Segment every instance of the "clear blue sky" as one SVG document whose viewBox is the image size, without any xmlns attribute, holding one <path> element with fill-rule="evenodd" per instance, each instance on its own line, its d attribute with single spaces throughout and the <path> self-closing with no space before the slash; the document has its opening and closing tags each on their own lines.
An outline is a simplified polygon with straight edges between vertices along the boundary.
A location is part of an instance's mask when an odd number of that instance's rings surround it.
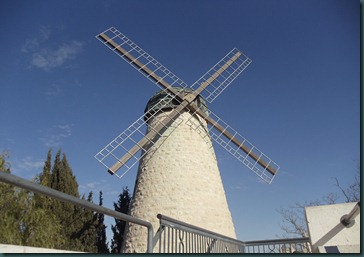
<svg viewBox="0 0 364 257">
<path fill-rule="evenodd" d="M 13 173 L 24 178 L 31 178 L 41 171 L 48 149 L 52 146 L 54 154 L 60 147 L 67 156 L 79 183 L 81 194 L 93 190 L 97 200 L 98 190 L 104 191 L 104 205 L 110 208 L 125 185 L 133 189 L 136 172 L 131 172 L 121 180 L 110 175 L 93 157 L 99 150 L 141 115 L 149 97 L 159 89 L 95 39 L 97 34 L 113 25 L 190 85 L 235 46 L 254 61 L 210 107 L 217 114 L 281 166 L 281 170 L 271 185 L 264 184 L 248 169 L 217 145 L 215 148 L 224 185 L 239 240 L 254 240 L 274 238 L 280 231 L 279 224 L 281 220 L 275 209 L 295 203 L 317 199 L 334 189 L 332 177 L 336 177 L 345 185 L 351 181 L 360 162 L 360 26 L 359 0 L 212 0 L 98 1 L 50 0 L 34 1 L 1 0 L 0 5 L 0 31 L 2 38 L 0 53 L 1 124 L 0 129 L 0 150 L 9 150 Z"/>
</svg>

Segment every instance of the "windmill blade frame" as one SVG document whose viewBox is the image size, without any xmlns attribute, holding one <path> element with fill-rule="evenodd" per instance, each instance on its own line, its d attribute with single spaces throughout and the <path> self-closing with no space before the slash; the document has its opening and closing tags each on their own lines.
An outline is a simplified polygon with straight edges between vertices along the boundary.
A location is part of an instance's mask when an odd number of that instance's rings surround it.
<svg viewBox="0 0 364 257">
<path fill-rule="evenodd" d="M 280 166 L 256 147 L 243 136 L 235 130 L 209 109 L 209 114 L 210 120 L 214 120 L 215 124 L 208 122 L 208 132 L 209 137 L 238 160 L 251 170 L 266 183 L 271 184 L 274 178 L 277 174 L 280 168 Z M 202 123 L 197 123 L 192 118 L 186 122 L 190 127 L 196 131 L 201 131 Z M 199 134 L 203 137 L 206 136 L 201 133 Z M 218 123 L 219 128 L 218 130 L 216 125 Z"/>
<path fill-rule="evenodd" d="M 234 48 L 229 52 L 209 70 L 194 83 L 191 87 L 193 90 L 197 91 L 200 86 L 204 83 L 209 82 L 209 87 L 205 87 L 203 91 L 202 90 L 198 92 L 205 100 L 211 103 L 236 79 L 247 67 L 251 64 L 252 60 L 236 48 Z M 210 81 L 212 77 L 215 80 Z M 232 62 L 231 64 L 228 62 Z"/>
<path fill-rule="evenodd" d="M 180 87 L 185 88 L 189 86 L 186 83 L 159 62 L 131 40 L 115 28 L 111 27 L 103 32 L 96 36 L 97 39 L 134 68 L 143 75 L 163 90 L 163 89 L 167 87 L 167 84 L 174 87 Z"/>
<path fill-rule="evenodd" d="M 179 103 L 179 104 L 169 116 L 165 118 L 157 128 L 144 136 L 141 127 L 147 124 L 146 115 L 153 117 L 150 112 L 143 115 L 135 122 L 99 152 L 95 157 L 108 168 L 109 173 L 114 174 L 124 165 L 128 170 L 120 176 L 122 176 L 142 158 L 147 152 L 144 147 L 149 144 L 148 149 L 152 149 L 150 146 L 156 143 L 156 135 L 161 140 L 166 139 L 173 131 L 166 135 L 162 135 L 161 131 L 167 131 L 167 127 L 174 123 L 177 128 L 180 123 L 175 123 L 181 113 L 184 109 L 188 109 L 193 115 L 197 114 L 207 121 L 208 124 L 216 130 L 211 130 L 211 137 L 225 149 L 254 172 L 266 182 L 271 183 L 279 168 L 280 167 L 212 112 L 210 110 L 208 114 L 204 113 L 194 101 L 200 95 L 204 96 L 208 102 L 214 101 L 248 65 L 252 62 L 250 58 L 243 54 L 238 49 L 234 48 L 207 72 L 191 86 L 193 92 L 183 95 L 182 91 L 188 88 L 187 84 L 179 78 L 148 54 L 132 41 L 113 27 L 96 36 L 99 40 L 119 56 L 126 61 L 165 92 L 169 91 L 156 113 L 160 111 L 172 101 L 166 98 L 171 98 Z M 117 161 L 111 167 L 105 164 L 104 160 L 111 155 Z M 123 149 L 125 153 L 122 157 L 118 157 L 114 152 L 119 149 Z M 131 140 L 134 145 L 130 148 L 124 146 L 125 140 Z M 133 135 L 142 135 L 141 140 L 133 139 Z M 144 151 L 139 158 L 134 155 L 141 150 Z M 126 165 L 131 159 L 135 161 L 130 165 Z M 253 162 L 246 157 L 249 157 L 255 161 Z M 194 125 L 195 129 L 200 126 Z M 175 89 L 176 86 L 182 90 Z"/>
<path fill-rule="evenodd" d="M 166 104 L 161 106 L 157 112 L 161 110 L 173 100 L 178 100 L 180 104 L 184 103 L 184 107 L 171 114 L 174 116 L 164 123 L 169 123 L 174 120 L 183 108 L 188 107 L 188 103 L 192 102 L 200 93 L 222 76 L 224 79 L 223 84 L 225 89 L 227 85 L 232 82 L 251 61 L 247 58 L 245 62 L 241 62 L 235 69 L 230 68 L 242 54 L 236 49 L 232 50 L 198 80 L 192 85 L 200 85 L 197 89 L 188 96 L 180 96 L 178 91 L 171 86 L 177 84 L 184 89 L 187 88 L 187 84 L 180 79 L 124 35 L 113 27 L 96 36 L 105 45 L 156 84 L 160 87 L 168 90 L 173 93 L 173 99 L 168 100 L 166 98 L 161 100 Z M 151 142 L 155 136 L 159 134 L 159 130 L 153 133 L 149 133 L 151 138 L 147 136 L 136 139 L 135 135 L 142 134 L 141 127 L 146 124 L 144 117 L 151 114 L 146 114 L 142 116 L 95 155 L 95 158 L 108 168 L 109 174 L 115 174 L 122 166 L 126 166 L 127 169 L 121 176 L 125 175 L 141 158 L 144 154 L 138 158 L 134 156 L 138 151 L 143 149 L 144 145 Z M 125 148 L 124 145 L 127 140 L 135 144 L 129 149 Z M 106 159 L 111 156 L 116 162 L 112 165 L 107 163 Z M 118 148 L 122 148 L 124 153 L 120 158 L 119 154 L 115 154 Z M 149 63 L 143 64 L 140 60 L 142 56 Z M 147 65 L 151 63 L 155 66 L 153 70 Z M 163 71 L 164 74 L 155 75 L 157 71 Z M 192 112 L 199 108 L 192 105 Z M 173 82 L 165 82 L 165 77 Z M 126 50 L 124 45 L 128 46 L 130 50 Z M 131 165 L 126 164 L 132 159 Z M 160 126 L 161 131 L 166 126 Z M 164 140 L 166 136 L 159 135 Z M 215 86 L 213 92 L 219 88 Z M 119 45 L 115 40 L 120 40 Z M 138 54 L 135 57 L 134 52 Z M 168 97 L 172 96 L 168 93 Z"/>
<path fill-rule="evenodd" d="M 150 80 L 155 84 L 162 89 L 170 87 L 168 86 L 187 88 L 188 86 L 185 82 L 159 62 L 126 36 L 115 28 L 112 27 L 97 35 L 96 38 L 105 45 L 117 55 L 123 59 L 144 76 Z M 207 82 L 210 89 L 206 89 L 207 85 L 196 93 L 199 94 L 207 101 L 211 103 L 233 82 L 238 75 L 248 67 L 252 60 L 236 48 L 234 48 L 229 52 L 209 70 L 194 83 L 189 87 L 196 91 L 202 84 Z M 227 62 L 231 61 L 234 60 L 224 69 L 222 69 Z M 209 81 L 212 77 L 214 81 Z M 236 55 L 237 57 L 233 59 Z"/>
<path fill-rule="evenodd" d="M 161 131 L 155 131 L 153 137 L 145 134 L 148 121 L 155 117 L 163 109 L 174 101 L 178 101 L 177 96 L 172 94 L 166 89 L 164 89 L 165 96 L 160 101 L 161 104 L 156 108 L 149 110 L 141 116 L 127 128 L 117 136 L 94 156 L 97 160 L 107 168 L 109 173 L 117 176 L 120 178 L 124 176 L 137 162 L 147 154 L 147 150 L 138 157 L 136 157 L 136 153 L 144 149 L 145 144 L 148 144 L 148 150 L 157 142 L 153 141 L 154 137 L 158 136 L 160 140 L 164 141 L 182 121 L 178 119 L 178 116 L 174 113 L 168 116 L 174 123 L 174 127 L 171 127 L 171 122 L 161 121 L 161 130 L 165 131 L 168 127 L 169 134 L 159 132 Z M 117 174 L 117 171 L 123 167 L 123 170 Z"/>
</svg>

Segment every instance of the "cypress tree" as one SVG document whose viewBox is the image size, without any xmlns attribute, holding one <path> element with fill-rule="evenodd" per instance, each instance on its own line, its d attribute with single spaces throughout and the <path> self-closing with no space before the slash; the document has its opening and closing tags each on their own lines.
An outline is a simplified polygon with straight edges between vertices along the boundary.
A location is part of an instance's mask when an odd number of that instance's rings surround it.
<svg viewBox="0 0 364 257">
<path fill-rule="evenodd" d="M 96 215 L 97 214 L 92 211 L 85 209 L 80 208 L 79 211 L 81 212 L 80 221 L 81 219 L 81 223 L 78 224 L 82 226 L 73 234 L 75 242 L 79 241 L 80 242 L 80 246 L 79 250 L 81 250 L 85 252 L 96 253 L 97 253 L 97 219 Z M 92 202 L 93 202 L 92 197 L 93 199 L 93 192 L 91 191 L 88 196 L 87 201 Z"/>
<path fill-rule="evenodd" d="M 10 244 L 33 246 L 47 247 L 51 248 L 56 246 L 55 242 L 59 242 L 59 237 L 60 227 L 53 213 L 49 209 L 45 208 L 44 200 L 45 196 L 40 196 L 19 188 L 15 188 L 12 186 L 4 183 L 0 183 L 0 209 L 1 213 L 0 226 L 0 242 Z M 10 167 L 5 161 L 4 155 L 0 153 L 0 171 L 6 172 L 10 173 Z M 47 160 L 50 160 L 50 153 L 49 151 Z M 43 177 L 41 173 L 37 178 Z"/>
<path fill-rule="evenodd" d="M 48 151 L 46 160 L 43 169 L 42 173 L 39 174 L 35 179 L 36 182 L 42 186 L 51 187 L 51 165 L 52 151 L 51 147 Z M 51 209 L 50 208 L 52 204 L 52 198 L 43 195 L 37 194 L 35 194 L 34 197 L 36 207 L 47 209 Z"/>
<path fill-rule="evenodd" d="M 65 203 L 55 199 L 16 188 L 5 183 L 0 183 L 0 210 L 1 214 L 0 223 L 0 242 L 3 243 L 70 250 L 92 252 L 97 252 L 97 225 L 98 223 L 96 213 L 68 203 Z M 47 154 L 47 158 L 44 165 L 43 170 L 34 180 L 40 184 L 79 198 L 78 184 L 67 159 L 64 153 L 61 159 L 61 149 L 56 153 L 53 168 L 51 164 L 52 154 L 50 149 Z M 0 152 L 0 172 L 10 172 L 10 166 L 6 161 L 7 154 Z M 92 192 L 89 193 L 88 200 L 92 202 Z"/>
<path fill-rule="evenodd" d="M 57 217 L 60 223 L 62 232 L 60 236 L 63 240 L 63 244 L 59 246 L 60 249 L 64 249 L 73 250 L 79 251 L 81 244 L 76 235 L 78 235 L 78 231 L 82 228 L 82 218 L 80 218 L 83 214 L 82 208 L 74 206 L 74 205 L 56 200 L 54 200 L 51 208 Z M 61 160 L 61 150 L 59 150 L 56 155 L 55 158 L 51 176 L 51 188 L 79 198 L 78 184 L 72 170 L 69 165 L 65 154 L 64 153 Z"/>
<path fill-rule="evenodd" d="M 78 184 L 76 179 L 66 157 L 66 155 L 67 154 L 63 153 L 62 162 L 61 160 L 63 172 L 62 170 L 62 172 L 64 176 L 64 185 L 65 191 L 62 191 L 68 194 L 76 197 L 80 197 L 78 189 Z"/>
<path fill-rule="evenodd" d="M 47 156 L 47 158 L 44 165 L 43 170 L 43 171 L 39 177 L 39 184 L 40 184 L 44 186 L 50 187 L 51 185 L 51 161 L 52 155 L 52 151 L 51 147 L 48 151 Z"/>
<path fill-rule="evenodd" d="M 22 235 L 20 228 L 21 223 L 19 221 L 23 209 L 19 202 L 19 195 L 16 190 L 14 186 L 1 182 L 0 183 L 0 211 L 1 215 L 0 222 L 0 242 L 7 244 L 21 244 Z M 10 169 L 10 165 L 7 161 L 9 154 L 6 152 L 2 152 L 0 155 L 0 172 L 11 173 Z"/>
<path fill-rule="evenodd" d="M 28 246 L 40 247 L 51 248 L 59 248 L 59 246 L 64 244 L 64 238 L 60 237 L 62 227 L 61 226 L 55 214 L 49 209 L 42 207 L 37 206 L 36 200 L 28 196 L 28 201 L 27 208 L 23 215 L 22 221 L 24 222 L 24 229 L 22 232 L 22 244 Z"/>
<path fill-rule="evenodd" d="M 124 239 L 124 235 L 126 224 L 126 222 L 121 220 L 115 219 L 115 227 L 113 224 L 111 228 L 113 233 L 113 238 L 111 242 L 111 253 L 120 253 L 121 251 L 121 247 Z M 119 195 L 119 199 L 117 203 L 114 202 L 114 209 L 122 213 L 127 214 L 129 210 L 131 199 L 131 197 L 129 193 L 129 190 L 126 186 L 124 189 L 123 187 L 123 192 Z"/>
<path fill-rule="evenodd" d="M 46 196 L 38 194 L 29 193 L 27 197 L 28 199 L 27 208 L 23 215 L 24 226 L 23 235 L 23 244 L 28 246 L 52 248 L 62 245 L 64 242 L 63 238 L 58 235 L 61 233 L 61 226 L 56 215 L 52 210 L 52 206 L 55 200 Z M 42 173 L 37 176 L 35 180 L 41 185 L 49 187 L 51 186 L 51 149 L 49 149 Z"/>
<path fill-rule="evenodd" d="M 59 236 L 62 239 L 60 244 L 56 246 L 56 248 L 63 249 L 68 249 L 67 235 L 66 231 L 68 226 L 68 222 L 70 219 L 70 205 L 66 206 L 69 208 L 64 208 L 65 203 L 58 200 L 53 200 L 50 209 L 55 215 L 61 228 L 61 232 Z M 62 172 L 63 171 L 61 159 L 61 150 L 58 150 L 55 157 L 52 169 L 51 178 L 50 180 L 51 184 L 51 188 L 59 191 L 64 192 L 64 191 Z"/>
<path fill-rule="evenodd" d="M 98 223 L 97 224 L 97 252 L 100 253 L 109 253 L 108 243 L 105 241 L 107 241 L 106 236 L 106 227 L 104 223 L 104 214 L 100 213 L 97 213 L 96 215 Z M 103 204 L 102 190 L 99 193 L 99 206 L 102 206 Z"/>
<path fill-rule="evenodd" d="M 61 175 L 62 171 L 61 154 L 61 150 L 58 150 L 57 154 L 56 154 L 52 170 L 51 179 L 51 188 L 56 189 L 54 190 L 62 191 L 63 193 L 64 189 L 62 187 L 62 182 Z"/>
</svg>

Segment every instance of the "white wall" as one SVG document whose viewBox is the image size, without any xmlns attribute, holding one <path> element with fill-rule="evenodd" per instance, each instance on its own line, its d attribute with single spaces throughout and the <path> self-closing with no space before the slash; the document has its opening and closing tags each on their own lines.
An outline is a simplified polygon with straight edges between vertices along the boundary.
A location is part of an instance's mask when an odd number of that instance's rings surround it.
<svg viewBox="0 0 364 257">
<path fill-rule="evenodd" d="M 354 252 L 360 252 L 360 213 L 355 219 L 355 224 L 350 227 L 346 227 L 339 221 L 343 215 L 349 214 L 356 204 L 357 203 L 344 203 L 342 204 L 338 204 L 306 207 L 305 210 L 307 224 L 313 252 Z"/>
</svg>

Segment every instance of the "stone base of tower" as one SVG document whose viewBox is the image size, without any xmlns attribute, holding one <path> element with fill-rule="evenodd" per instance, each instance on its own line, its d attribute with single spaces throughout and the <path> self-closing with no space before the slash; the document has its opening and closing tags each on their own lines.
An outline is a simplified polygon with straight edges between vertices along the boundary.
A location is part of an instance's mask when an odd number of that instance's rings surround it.
<svg viewBox="0 0 364 257">
<path fill-rule="evenodd" d="M 191 116 L 194 122 L 201 122 L 197 117 L 193 117 L 185 111 L 180 117 L 183 121 L 161 145 L 153 145 L 158 151 L 149 151 L 153 156 L 146 155 L 141 161 L 138 172 L 130 211 L 130 215 L 152 222 L 155 233 L 159 227 L 159 221 L 156 214 L 162 214 L 186 223 L 200 227 L 233 238 L 237 238 L 228 206 L 212 143 L 207 134 L 206 124 L 200 131 L 193 130 L 188 124 Z M 129 223 L 127 227 L 124 241 L 123 252 L 146 253 L 147 245 L 147 229 L 138 225 Z M 154 127 L 167 113 L 161 113 L 148 123 L 150 127 Z"/>
</svg>

